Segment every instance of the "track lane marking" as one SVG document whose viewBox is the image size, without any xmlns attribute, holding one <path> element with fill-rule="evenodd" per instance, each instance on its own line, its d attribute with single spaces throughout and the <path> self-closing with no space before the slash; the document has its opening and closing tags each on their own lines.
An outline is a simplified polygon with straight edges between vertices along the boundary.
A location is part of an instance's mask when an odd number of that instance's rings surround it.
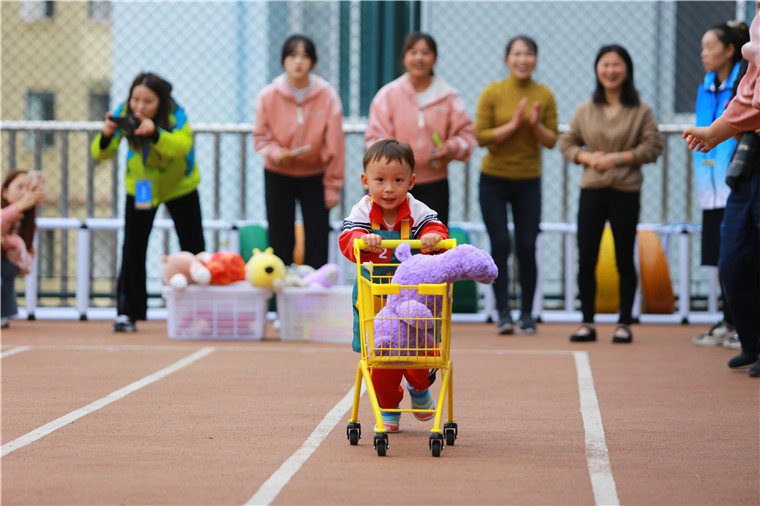
<svg viewBox="0 0 760 506">
<path fill-rule="evenodd" d="M 573 355 L 576 365 L 580 402 L 580 409 L 584 425 L 585 435 L 586 459 L 596 505 L 618 506 L 619 502 L 614 477 L 612 473 L 602 420 L 595 389 L 588 353 L 584 351 L 574 351 Z"/>
<path fill-rule="evenodd" d="M 85 416 L 125 397 L 130 394 L 166 377 L 199 360 L 214 352 L 216 348 L 206 347 L 160 370 L 130 384 L 77 410 L 73 411 L 14 440 L 2 445 L 1 458 L 16 450 L 34 442 L 47 435 Z"/>
<path fill-rule="evenodd" d="M 0 359 L 9 357 L 16 354 L 31 350 L 33 348 L 30 346 L 18 346 L 3 352 L 0 355 Z"/>
<path fill-rule="evenodd" d="M 327 414 L 298 450 L 291 455 L 261 486 L 257 491 L 245 504 L 250 505 L 270 505 L 289 481 L 299 470 L 302 466 L 343 418 L 345 413 L 353 406 L 354 386 L 348 392 Z M 367 391 L 362 381 L 361 396 Z"/>
</svg>

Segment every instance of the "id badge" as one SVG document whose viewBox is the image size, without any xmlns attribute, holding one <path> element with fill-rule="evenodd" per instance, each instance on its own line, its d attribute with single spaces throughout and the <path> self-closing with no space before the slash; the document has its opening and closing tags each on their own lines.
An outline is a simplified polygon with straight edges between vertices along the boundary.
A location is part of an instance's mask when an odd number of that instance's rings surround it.
<svg viewBox="0 0 760 506">
<path fill-rule="evenodd" d="M 135 195 L 135 209 L 143 210 L 152 209 L 152 181 L 147 179 L 136 180 Z"/>
</svg>

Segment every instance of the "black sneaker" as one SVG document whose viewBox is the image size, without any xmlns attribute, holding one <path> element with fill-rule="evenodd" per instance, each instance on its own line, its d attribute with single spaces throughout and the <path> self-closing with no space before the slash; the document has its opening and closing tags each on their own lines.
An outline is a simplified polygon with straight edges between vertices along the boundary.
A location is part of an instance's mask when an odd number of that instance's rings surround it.
<svg viewBox="0 0 760 506">
<path fill-rule="evenodd" d="M 748 373 L 750 377 L 760 377 L 760 361 L 758 361 L 750 368 Z"/>
<path fill-rule="evenodd" d="M 733 358 L 728 361 L 728 367 L 734 369 L 740 369 L 747 368 L 754 365 L 758 362 L 758 358 L 756 355 L 752 355 L 746 354 L 743 352 L 733 357 Z"/>
<path fill-rule="evenodd" d="M 113 332 L 122 332 L 129 333 L 136 332 L 136 326 L 134 322 L 126 315 L 118 315 L 114 322 L 113 327 Z"/>
<path fill-rule="evenodd" d="M 519 319 L 517 331 L 520 334 L 535 334 L 537 331 L 535 320 L 530 316 L 524 316 Z"/>
<path fill-rule="evenodd" d="M 498 323 L 497 332 L 500 335 L 510 335 L 514 333 L 514 324 L 510 316 L 500 318 Z"/>
</svg>

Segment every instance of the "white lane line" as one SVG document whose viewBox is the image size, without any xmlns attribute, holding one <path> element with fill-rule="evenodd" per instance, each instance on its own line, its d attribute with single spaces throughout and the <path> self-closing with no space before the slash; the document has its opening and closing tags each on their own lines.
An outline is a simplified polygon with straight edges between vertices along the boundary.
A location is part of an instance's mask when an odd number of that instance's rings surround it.
<svg viewBox="0 0 760 506">
<path fill-rule="evenodd" d="M 214 347 L 206 347 L 178 361 L 171 365 L 130 384 L 84 407 L 65 415 L 18 438 L 3 445 L 0 458 L 47 435 L 84 416 L 108 405 L 185 367 L 215 351 Z"/>
<path fill-rule="evenodd" d="M 575 360 L 580 398 L 580 408 L 584 425 L 587 464 L 596 505 L 619 506 L 619 500 L 609 458 L 602 421 L 592 375 L 588 354 L 584 351 L 574 351 L 573 355 Z"/>
<path fill-rule="evenodd" d="M 32 348 L 29 346 L 19 346 L 6 351 L 1 353 L 0 355 L 0 359 L 9 357 L 16 354 L 31 350 Z"/>
<path fill-rule="evenodd" d="M 351 388 L 347 394 L 327 414 L 298 450 L 285 461 L 261 486 L 258 490 L 245 504 L 250 505 L 270 505 L 289 481 L 298 471 L 334 428 L 343 419 L 345 412 L 352 407 L 354 388 Z M 361 396 L 365 393 L 366 389 L 362 381 Z"/>
</svg>

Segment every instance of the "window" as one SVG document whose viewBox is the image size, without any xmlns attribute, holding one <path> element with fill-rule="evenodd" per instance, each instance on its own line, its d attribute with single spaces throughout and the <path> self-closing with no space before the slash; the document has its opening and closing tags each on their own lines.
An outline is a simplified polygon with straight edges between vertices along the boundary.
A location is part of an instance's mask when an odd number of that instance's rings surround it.
<svg viewBox="0 0 760 506">
<path fill-rule="evenodd" d="M 103 121 L 106 113 L 109 109 L 109 94 L 93 91 L 91 91 L 89 95 L 89 121 Z"/>
<path fill-rule="evenodd" d="M 33 121 L 43 121 L 54 120 L 54 94 L 47 92 L 28 92 L 26 99 L 26 119 Z M 41 142 L 43 147 L 48 147 L 54 145 L 54 136 L 52 132 L 47 132 L 42 134 Z M 35 148 L 35 136 L 31 132 L 27 137 L 27 144 L 31 150 Z"/>
<path fill-rule="evenodd" d="M 700 57 L 702 36 L 709 27 L 715 24 L 736 18 L 736 3 L 721 1 L 678 1 L 676 5 L 676 58 L 675 87 L 675 113 L 694 113 L 697 89 L 704 77 L 705 73 Z"/>
<path fill-rule="evenodd" d="M 21 9 L 21 19 L 26 22 L 31 22 L 49 19 L 52 19 L 54 14 L 54 2 L 51 0 L 22 0 L 20 7 Z"/>
<path fill-rule="evenodd" d="M 89 16 L 92 20 L 97 21 L 109 21 L 110 18 L 111 2 L 107 0 L 89 0 Z"/>
<path fill-rule="evenodd" d="M 420 29 L 420 1 L 410 1 L 387 2 L 383 1 L 362 1 L 360 5 L 360 43 L 361 47 L 360 64 L 359 114 L 363 116 L 368 115 L 370 103 L 378 89 L 403 73 L 401 49 L 407 34 Z M 349 73 L 352 65 L 346 65 L 347 55 L 342 53 L 340 94 L 345 105 L 349 103 L 351 77 Z M 350 2 L 341 2 L 341 39 L 343 47 L 347 47 L 351 35 Z M 352 115 L 358 111 L 349 111 Z"/>
</svg>

